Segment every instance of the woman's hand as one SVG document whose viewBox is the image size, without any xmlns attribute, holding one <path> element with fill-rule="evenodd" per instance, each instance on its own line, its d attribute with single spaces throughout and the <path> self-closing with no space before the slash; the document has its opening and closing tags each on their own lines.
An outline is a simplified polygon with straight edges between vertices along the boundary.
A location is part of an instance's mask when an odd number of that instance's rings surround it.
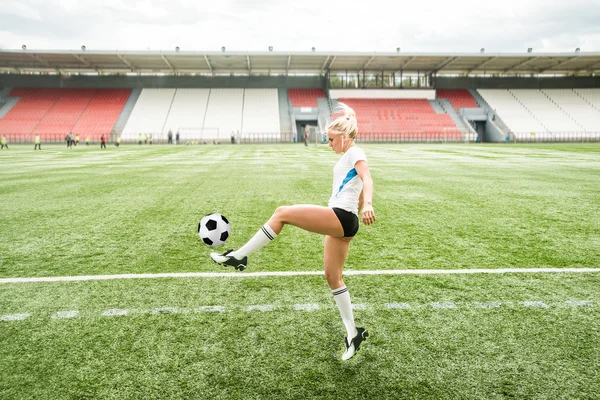
<svg viewBox="0 0 600 400">
<path fill-rule="evenodd" d="M 368 204 L 365 204 L 363 208 L 361 213 L 361 217 L 364 224 L 368 226 L 374 223 L 376 220 L 375 214 L 372 205 Z"/>
</svg>

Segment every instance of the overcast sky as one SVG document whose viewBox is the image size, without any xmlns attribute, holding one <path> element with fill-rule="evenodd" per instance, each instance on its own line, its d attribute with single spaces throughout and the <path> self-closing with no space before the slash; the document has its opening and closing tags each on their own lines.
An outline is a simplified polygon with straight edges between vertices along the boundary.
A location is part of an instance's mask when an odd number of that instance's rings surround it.
<svg viewBox="0 0 600 400">
<path fill-rule="evenodd" d="M 308 51 L 314 46 L 319 51 L 393 52 L 398 47 L 407 52 L 478 52 L 482 46 L 489 52 L 523 52 L 529 47 L 546 52 L 572 51 L 579 46 L 582 52 L 600 52 L 600 0 L 498 0 L 490 2 L 484 0 L 404 1 L 371 0 L 361 1 L 298 0 L 291 2 L 280 0 L 216 0 L 208 1 L 186 0 L 151 0 L 135 1 L 113 0 L 0 0 L 0 49 L 20 49 L 23 43 L 30 49 L 59 50 L 77 50 L 84 43 L 89 50 L 174 50 L 175 46 L 187 51 L 219 51 L 222 45 L 233 51 L 265 51 L 270 45 L 277 51 Z"/>
</svg>

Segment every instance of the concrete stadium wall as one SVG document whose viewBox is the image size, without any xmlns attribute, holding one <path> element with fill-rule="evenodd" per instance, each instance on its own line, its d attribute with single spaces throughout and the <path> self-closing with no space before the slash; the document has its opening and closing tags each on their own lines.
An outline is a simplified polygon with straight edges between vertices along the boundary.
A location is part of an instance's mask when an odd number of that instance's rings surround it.
<svg viewBox="0 0 600 400">
<path fill-rule="evenodd" d="M 0 87 L 11 87 L 92 88 L 102 87 L 111 88 L 322 88 L 326 87 L 326 78 L 319 76 L 207 76 L 86 76 L 74 75 L 70 76 L 50 75 L 46 76 L 11 74 L 0 74 Z"/>
<path fill-rule="evenodd" d="M 593 77 L 556 77 L 528 78 L 508 77 L 504 78 L 498 77 L 489 77 L 485 78 L 477 77 L 436 77 L 436 87 L 440 89 L 504 89 L 508 88 L 521 89 L 561 89 L 584 88 L 600 88 L 600 77 Z"/>
</svg>

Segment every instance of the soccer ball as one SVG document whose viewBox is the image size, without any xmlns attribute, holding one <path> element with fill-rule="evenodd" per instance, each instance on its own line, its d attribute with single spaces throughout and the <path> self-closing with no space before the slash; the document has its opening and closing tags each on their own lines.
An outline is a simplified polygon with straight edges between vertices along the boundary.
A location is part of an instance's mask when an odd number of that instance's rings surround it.
<svg viewBox="0 0 600 400">
<path fill-rule="evenodd" d="M 210 246 L 220 246 L 227 240 L 230 234 L 230 225 L 228 220 L 222 215 L 218 213 L 212 213 L 202 218 L 198 226 L 198 234 L 201 240 L 206 244 Z"/>
</svg>

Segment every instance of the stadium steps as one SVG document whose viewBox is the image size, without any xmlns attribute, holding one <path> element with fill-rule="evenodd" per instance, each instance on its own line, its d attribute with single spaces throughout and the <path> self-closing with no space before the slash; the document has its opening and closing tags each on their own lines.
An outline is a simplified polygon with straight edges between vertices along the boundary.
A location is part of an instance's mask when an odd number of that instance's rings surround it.
<svg viewBox="0 0 600 400">
<path fill-rule="evenodd" d="M 331 114 L 335 114 L 336 113 L 339 106 L 339 100 L 337 99 L 333 99 L 329 98 L 329 105 L 331 112 Z"/>
<path fill-rule="evenodd" d="M 476 89 L 469 89 L 469 92 L 473 97 L 480 108 L 483 108 L 488 117 L 506 136 L 510 136 L 511 131 L 506 124 L 502 119 L 496 112 L 485 100 L 479 93 Z"/>
<path fill-rule="evenodd" d="M 0 107 L 1 107 L 7 102 L 9 95 L 10 92 L 12 88 L 4 88 L 0 89 Z"/>
<path fill-rule="evenodd" d="M 176 98 L 178 89 L 175 89 L 175 92 L 172 97 L 169 106 L 169 110 L 168 108 L 167 114 L 165 118 L 162 126 L 160 132 L 165 132 L 166 128 L 166 125 L 169 118 L 168 118 L 173 108 L 173 106 L 175 99 Z"/>
<path fill-rule="evenodd" d="M 430 103 L 432 107 L 437 114 L 442 114 L 446 113 L 445 111 L 439 102 L 439 99 L 434 99 L 436 100 L 429 100 Z"/>
<path fill-rule="evenodd" d="M 279 88 L 278 91 L 279 113 L 280 117 L 280 131 L 283 133 L 289 133 L 293 132 L 289 101 L 288 100 L 288 96 L 287 89 L 283 88 Z"/>
<path fill-rule="evenodd" d="M 114 142 L 115 136 L 122 135 L 123 130 L 127 122 L 142 91 L 142 88 L 136 88 L 132 90 L 132 91 L 127 101 L 114 126 L 110 140 Z"/>
<path fill-rule="evenodd" d="M 450 117 L 455 124 L 457 128 L 461 130 L 462 133 L 467 132 L 472 133 L 472 127 L 466 124 L 462 117 L 460 117 L 454 108 L 449 100 L 445 98 L 438 98 L 437 100 L 442 108 Z"/>
<path fill-rule="evenodd" d="M 16 105 L 19 100 L 19 98 L 15 97 L 6 97 L 5 96 L 4 101 L 0 107 L 0 119 L 2 119 L 12 108 L 12 107 Z"/>
<path fill-rule="evenodd" d="M 206 119 L 209 107 L 209 105 L 211 97 L 212 89 L 209 89 L 209 90 L 206 103 L 202 120 L 202 126 L 201 131 L 203 132 L 205 127 Z"/>
<path fill-rule="evenodd" d="M 317 98 L 318 108 L 318 119 L 321 129 L 324 130 L 331 120 L 331 113 L 330 102 L 325 98 Z"/>
</svg>

